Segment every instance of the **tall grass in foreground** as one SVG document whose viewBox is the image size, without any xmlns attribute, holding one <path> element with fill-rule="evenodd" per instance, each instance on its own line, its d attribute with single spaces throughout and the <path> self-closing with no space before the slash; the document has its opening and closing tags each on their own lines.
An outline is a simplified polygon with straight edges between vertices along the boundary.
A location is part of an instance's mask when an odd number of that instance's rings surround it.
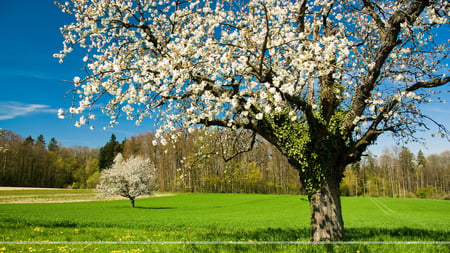
<svg viewBox="0 0 450 253">
<path fill-rule="evenodd" d="M 30 244 L 0 246 L 0 252 L 112 252 L 116 253 L 121 252 L 256 252 L 310 252 L 314 253 L 335 252 L 352 252 L 356 253 L 371 252 L 389 253 L 402 252 L 408 253 L 413 252 L 438 252 L 447 253 L 449 249 L 447 245 L 434 245 L 430 244 L 422 245 L 400 244 L 376 245 L 359 244 L 349 245 L 332 244 L 320 245 L 306 245 L 302 244 L 288 245 L 278 245 L 257 244 L 247 245 L 233 244 L 229 245 L 219 244 L 204 244 L 166 245 L 121 244 L 114 245 L 108 244 L 95 244 L 85 243 L 87 244 L 73 245 L 67 244 L 47 245 L 43 244 L 39 245 L 28 245 Z"/>
<path fill-rule="evenodd" d="M 283 195 L 211 194 L 180 194 L 168 197 L 137 199 L 135 209 L 128 208 L 128 200 L 69 203 L 37 204 L 0 204 L 0 247 L 0 252 L 39 251 L 68 252 L 72 251 L 99 252 L 134 252 L 172 252 L 176 251 L 193 252 L 232 252 L 236 251 L 253 252 L 428 252 L 450 252 L 450 244 L 340 244 L 318 245 L 292 244 L 264 244 L 268 242 L 306 242 L 309 238 L 309 206 L 307 201 L 299 196 Z M 450 223 L 450 201 L 415 199 L 353 198 L 343 198 L 343 209 L 346 226 L 346 240 L 353 242 L 419 241 L 424 242 L 433 241 L 448 242 Z M 88 243 L 98 241 L 117 242 L 186 242 L 186 244 L 100 244 Z M 87 242 L 83 244 L 6 244 L 6 242 L 45 242 Z M 192 244 L 188 242 L 232 242 L 234 244 Z M 235 244 L 236 242 L 252 244 Z"/>
</svg>

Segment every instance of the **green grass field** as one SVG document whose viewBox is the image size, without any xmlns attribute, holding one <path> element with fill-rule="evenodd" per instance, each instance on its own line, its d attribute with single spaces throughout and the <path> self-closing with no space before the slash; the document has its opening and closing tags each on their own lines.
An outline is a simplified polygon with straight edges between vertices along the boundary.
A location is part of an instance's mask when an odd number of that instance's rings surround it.
<svg viewBox="0 0 450 253">
<path fill-rule="evenodd" d="M 353 244 L 329 244 L 319 245 L 303 244 L 309 240 L 309 206 L 304 197 L 288 195 L 212 194 L 178 194 L 174 196 L 136 199 L 136 209 L 129 208 L 129 200 L 59 203 L 0 204 L 0 252 L 189 252 L 381 252 L 450 252 L 450 202 L 440 200 L 372 198 L 343 198 L 343 212 L 346 229 L 346 240 Z M 53 192 L 51 197 L 47 196 L 42 198 L 53 200 L 58 199 L 58 192 Z M 156 244 L 162 242 L 187 242 L 182 244 Z M 273 242 L 289 242 L 292 244 L 274 244 Z M 10 198 L 19 192 L 10 191 Z M 29 195 L 46 195 L 34 193 L 31 189 Z M 381 242 L 397 242 L 401 243 L 379 244 Z M 86 195 L 92 197 L 92 192 L 87 191 Z M 6 196 L 5 191 L 1 191 L 0 196 Z M 215 244 L 206 243 L 214 241 L 219 243 Z M 440 244 L 427 243 L 432 241 Z M 62 190 L 64 195 L 68 190 Z"/>
</svg>

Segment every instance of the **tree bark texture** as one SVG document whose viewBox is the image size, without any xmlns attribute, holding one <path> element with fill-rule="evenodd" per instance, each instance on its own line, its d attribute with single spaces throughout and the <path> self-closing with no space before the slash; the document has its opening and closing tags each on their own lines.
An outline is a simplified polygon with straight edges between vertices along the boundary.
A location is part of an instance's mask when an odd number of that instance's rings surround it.
<svg viewBox="0 0 450 253">
<path fill-rule="evenodd" d="M 344 239 L 344 221 L 343 223 L 339 186 L 339 179 L 332 176 L 327 176 L 323 184 L 321 191 L 310 194 L 309 197 L 311 212 L 311 232 L 310 237 L 311 241 L 338 241 Z"/>
<path fill-rule="evenodd" d="M 135 198 L 129 198 L 130 200 L 130 207 L 133 208 L 135 207 Z"/>
</svg>

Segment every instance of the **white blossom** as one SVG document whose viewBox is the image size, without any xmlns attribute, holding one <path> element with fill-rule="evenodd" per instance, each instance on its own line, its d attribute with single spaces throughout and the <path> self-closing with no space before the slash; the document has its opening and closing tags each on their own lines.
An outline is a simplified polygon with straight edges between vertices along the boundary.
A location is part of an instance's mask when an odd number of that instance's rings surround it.
<svg viewBox="0 0 450 253">
<path fill-rule="evenodd" d="M 399 23 L 398 43 L 387 56 L 380 57 L 379 52 L 385 45 L 385 32 L 390 29 L 388 23 L 409 8 L 408 2 L 387 0 L 377 4 L 378 21 L 359 1 L 307 1 L 303 30 L 299 31 L 299 5 L 297 1 L 283 0 L 266 1 L 251 0 L 243 6 L 237 4 L 231 8 L 226 1 L 205 1 L 195 0 L 180 4 L 175 1 L 151 1 L 142 9 L 132 0 L 74 0 L 67 4 L 59 4 L 62 10 L 73 15 L 76 21 L 61 28 L 64 38 L 62 49 L 53 55 L 61 61 L 79 46 L 86 49 L 84 76 L 73 77 L 75 100 L 67 112 L 81 115 L 76 125 L 91 124 L 95 103 L 101 105 L 101 110 L 111 118 L 110 126 L 117 125 L 120 115 L 139 124 L 147 118 L 152 118 L 159 129 L 155 137 L 158 143 L 165 145 L 174 140 L 171 133 L 180 125 L 192 129 L 205 122 L 237 129 L 273 119 L 274 115 L 288 112 L 293 124 L 304 122 L 311 107 L 314 117 L 320 117 L 328 107 L 321 103 L 333 100 L 333 109 L 348 110 L 357 102 L 356 94 L 367 80 L 375 77 L 373 85 L 365 85 L 371 89 L 364 97 L 363 105 L 348 122 L 364 132 L 365 118 L 382 118 L 378 126 L 386 125 L 386 129 L 413 129 L 414 121 L 407 119 L 421 114 L 419 106 L 422 102 L 435 102 L 438 95 L 418 89 L 407 89 L 416 83 L 445 78 L 448 68 L 446 59 L 450 50 L 448 43 L 439 38 L 439 32 L 449 28 L 448 2 L 440 0 L 431 2 L 417 18 L 406 19 Z M 391 113 L 383 110 L 392 102 L 408 107 Z M 323 81 L 330 78 L 333 87 L 324 86 Z M 323 98 L 329 88 L 333 97 Z M 64 115 L 62 110 L 58 114 L 61 119 Z M 325 17 L 323 12 L 331 7 Z M 314 98 L 308 98 L 311 91 Z"/>
<path fill-rule="evenodd" d="M 150 194 L 155 187 L 155 169 L 153 164 L 150 160 L 139 157 L 132 157 L 125 160 L 120 153 L 119 153 L 114 160 L 112 167 L 104 170 L 101 172 L 100 183 L 97 187 L 97 191 L 101 192 L 102 196 L 118 195 L 130 199 L 132 203 L 132 207 L 134 207 L 134 199 L 145 194 Z"/>
<path fill-rule="evenodd" d="M 64 110 L 60 108 L 59 110 L 58 108 L 58 118 L 63 119 L 65 118 L 64 114 Z"/>
<path fill-rule="evenodd" d="M 254 117 L 258 120 L 262 120 L 263 118 L 263 113 L 259 113 Z"/>
</svg>

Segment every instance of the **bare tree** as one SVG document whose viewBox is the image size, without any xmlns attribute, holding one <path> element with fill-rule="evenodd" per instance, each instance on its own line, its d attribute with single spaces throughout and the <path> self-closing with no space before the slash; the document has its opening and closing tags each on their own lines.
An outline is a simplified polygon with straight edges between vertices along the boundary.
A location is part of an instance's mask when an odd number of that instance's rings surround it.
<svg viewBox="0 0 450 253">
<path fill-rule="evenodd" d="M 8 151 L 8 148 L 4 146 L 6 146 L 5 143 L 0 143 L 3 145 L 1 146 L 0 147 L 0 153 L 4 153 Z M 0 127 L 0 137 L 4 136 L 4 133 L 2 129 Z"/>
</svg>

